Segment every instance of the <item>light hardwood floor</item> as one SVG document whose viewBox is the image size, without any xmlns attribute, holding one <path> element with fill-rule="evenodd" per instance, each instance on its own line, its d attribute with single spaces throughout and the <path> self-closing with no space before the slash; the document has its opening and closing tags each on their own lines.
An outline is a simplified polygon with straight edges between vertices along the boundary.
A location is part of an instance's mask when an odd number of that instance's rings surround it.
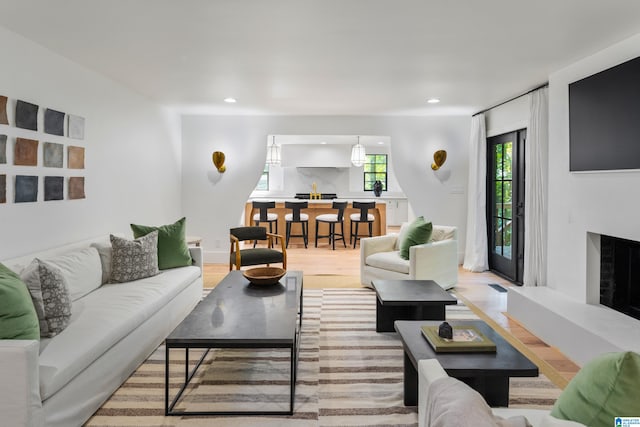
<svg viewBox="0 0 640 427">
<path fill-rule="evenodd" d="M 488 284 L 498 284 L 506 288 L 513 284 L 490 272 L 478 273 L 470 273 L 461 268 L 459 272 L 459 284 L 454 288 L 456 295 L 482 318 L 540 367 L 541 372 L 551 379 L 558 387 L 563 388 L 579 369 L 577 365 L 561 353 L 558 349 L 548 345 L 532 334 L 516 321 L 506 314 L 507 293 L 497 291 Z M 287 270 L 302 270 L 305 276 L 320 275 L 352 276 L 359 280 L 360 247 L 354 249 L 348 245 L 345 249 L 339 241 L 335 251 L 329 247 L 325 240 L 315 248 L 312 241 L 307 249 L 301 244 L 291 242 L 287 251 L 288 259 Z M 228 272 L 228 264 L 206 264 L 204 268 L 205 283 L 213 283 Z M 327 280 L 324 287 L 332 287 L 331 281 Z M 355 279 L 352 283 L 358 283 Z"/>
</svg>

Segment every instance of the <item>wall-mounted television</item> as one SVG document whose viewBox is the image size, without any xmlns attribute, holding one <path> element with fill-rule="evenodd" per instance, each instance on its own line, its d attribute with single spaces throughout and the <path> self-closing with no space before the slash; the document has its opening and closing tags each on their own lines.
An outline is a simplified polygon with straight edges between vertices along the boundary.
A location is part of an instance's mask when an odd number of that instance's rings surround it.
<svg viewBox="0 0 640 427">
<path fill-rule="evenodd" d="M 569 86 L 570 165 L 570 171 L 591 171 L 640 169 L 640 57 L 634 59 L 572 83 Z"/>
</svg>

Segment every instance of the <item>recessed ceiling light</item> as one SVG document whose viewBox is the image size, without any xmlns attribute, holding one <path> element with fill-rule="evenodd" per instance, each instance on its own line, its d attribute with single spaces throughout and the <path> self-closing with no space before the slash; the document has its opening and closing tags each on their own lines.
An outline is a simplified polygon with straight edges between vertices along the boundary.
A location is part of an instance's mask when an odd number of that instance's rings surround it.
<svg viewBox="0 0 640 427">
<path fill-rule="evenodd" d="M 378 141 L 379 146 L 380 145 L 383 145 L 385 143 L 382 141 Z"/>
<path fill-rule="evenodd" d="M 324 145 L 328 143 L 325 141 L 321 141 L 321 145 L 322 144 Z"/>
<path fill-rule="evenodd" d="M 235 103 L 237 102 L 235 98 L 229 97 L 228 97 L 224 99 L 224 102 L 231 103 Z"/>
<path fill-rule="evenodd" d="M 440 102 L 440 99 L 436 98 L 431 98 L 427 100 L 427 103 L 431 104 L 435 104 Z"/>
</svg>

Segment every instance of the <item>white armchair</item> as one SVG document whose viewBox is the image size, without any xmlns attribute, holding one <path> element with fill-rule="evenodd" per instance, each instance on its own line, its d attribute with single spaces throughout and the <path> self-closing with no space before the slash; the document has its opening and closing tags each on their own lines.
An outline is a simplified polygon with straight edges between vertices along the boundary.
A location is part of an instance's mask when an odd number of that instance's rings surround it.
<svg viewBox="0 0 640 427">
<path fill-rule="evenodd" d="M 372 281 L 376 279 L 407 280 L 434 280 L 445 289 L 454 287 L 458 279 L 457 227 L 433 225 L 432 240 L 428 243 L 410 247 L 408 261 L 401 258 L 399 252 L 399 241 L 408 224 L 404 223 L 400 229 L 400 233 L 361 239 L 361 282 L 363 286 L 372 287 Z"/>
</svg>

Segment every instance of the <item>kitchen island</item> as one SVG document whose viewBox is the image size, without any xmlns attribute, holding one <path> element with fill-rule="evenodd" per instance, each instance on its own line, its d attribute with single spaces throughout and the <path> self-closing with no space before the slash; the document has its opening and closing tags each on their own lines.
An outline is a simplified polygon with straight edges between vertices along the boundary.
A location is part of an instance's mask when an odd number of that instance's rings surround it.
<svg viewBox="0 0 640 427">
<path fill-rule="evenodd" d="M 334 213 L 337 211 L 332 208 L 332 200 L 297 200 L 292 198 L 286 200 L 297 201 L 307 201 L 309 205 L 307 209 L 300 211 L 309 215 L 309 240 L 310 244 L 314 244 L 315 238 L 315 217 L 321 214 Z M 374 215 L 373 230 L 373 235 L 377 236 L 386 234 L 386 203 L 383 201 L 376 201 L 376 207 L 368 212 Z M 269 212 L 278 214 L 278 233 L 285 237 L 286 224 L 284 217 L 286 213 L 291 213 L 291 210 L 285 208 L 285 199 L 276 199 L 276 207 L 269 210 Z M 347 246 L 349 245 L 350 215 L 354 213 L 359 213 L 360 209 L 354 209 L 350 201 L 344 215 L 344 235 Z M 253 208 L 251 199 L 245 204 L 245 213 L 244 217 L 246 226 L 254 225 L 252 218 L 259 211 Z M 366 237 L 368 234 L 368 228 L 366 224 L 359 227 L 359 235 Z M 320 228 L 320 234 L 328 234 L 327 225 L 321 223 Z M 294 224 L 292 234 L 299 234 L 299 229 L 300 225 Z M 295 243 L 303 240 L 299 238 L 293 238 L 291 242 Z M 326 244 L 327 239 L 323 239 L 318 243 Z M 341 202 L 345 199 L 339 199 Z"/>
</svg>

